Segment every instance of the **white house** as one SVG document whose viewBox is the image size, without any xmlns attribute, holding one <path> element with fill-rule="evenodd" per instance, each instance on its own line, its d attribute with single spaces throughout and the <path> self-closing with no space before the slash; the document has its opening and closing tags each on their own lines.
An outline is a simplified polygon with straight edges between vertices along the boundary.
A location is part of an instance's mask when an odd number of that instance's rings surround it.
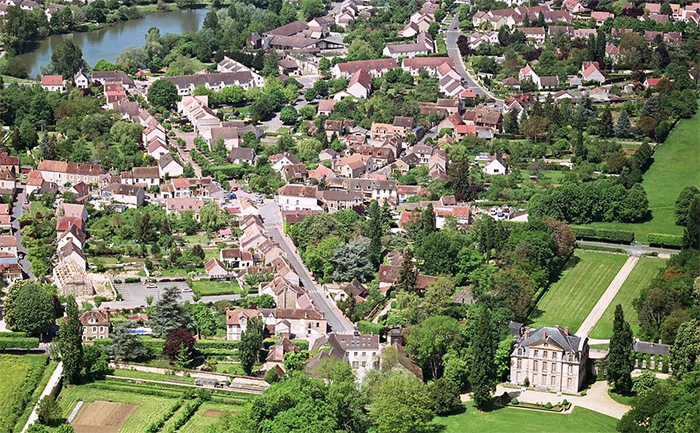
<svg viewBox="0 0 700 433">
<path fill-rule="evenodd" d="M 597 82 L 601 84 L 605 82 L 605 78 L 603 74 L 599 70 L 597 62 L 583 62 L 581 70 L 582 80 L 585 82 Z"/>
<path fill-rule="evenodd" d="M 308 186 L 287 184 L 278 190 L 278 202 L 283 211 L 290 210 L 322 210 L 318 203 L 317 194 L 317 188 Z"/>
<path fill-rule="evenodd" d="M 349 82 L 346 92 L 350 95 L 355 97 L 359 99 L 365 99 L 369 96 L 371 88 L 371 78 L 369 74 L 364 70 L 359 70 L 353 74 Z"/>
<path fill-rule="evenodd" d="M 84 89 L 88 88 L 89 84 L 89 79 L 83 71 L 82 67 L 75 75 L 73 79 L 74 84 L 76 88 Z"/>
<path fill-rule="evenodd" d="M 114 204 L 120 204 L 130 208 L 136 208 L 143 205 L 145 201 L 145 189 L 139 186 L 123 184 L 113 184 L 103 188 L 103 197 L 107 199 Z"/>
<path fill-rule="evenodd" d="M 500 156 L 491 156 L 486 164 L 483 169 L 484 173 L 490 175 L 503 175 L 508 173 L 508 167 L 507 165 Z"/>
<path fill-rule="evenodd" d="M 211 258 L 205 265 L 205 269 L 207 274 L 210 278 L 217 279 L 225 278 L 228 276 L 228 272 L 225 267 L 223 263 L 216 258 Z"/>
<path fill-rule="evenodd" d="M 182 176 L 184 170 L 182 164 L 173 157 L 170 153 L 167 153 L 162 155 L 158 162 L 159 171 L 160 177 L 165 177 L 166 175 L 170 177 L 175 177 Z"/>
<path fill-rule="evenodd" d="M 280 173 L 282 170 L 282 168 L 288 165 L 292 165 L 299 164 L 300 160 L 294 155 L 288 152 L 284 152 L 286 153 L 273 155 L 269 157 L 269 160 L 272 165 L 272 168 Z"/>
<path fill-rule="evenodd" d="M 165 144 L 158 139 L 154 139 L 148 143 L 147 149 L 149 156 L 153 157 L 155 160 L 159 161 L 162 156 L 169 153 L 169 149 L 167 148 Z"/>
<path fill-rule="evenodd" d="M 66 90 L 65 83 L 61 75 L 43 75 L 41 79 L 41 87 L 48 91 L 57 91 L 62 92 Z"/>
</svg>

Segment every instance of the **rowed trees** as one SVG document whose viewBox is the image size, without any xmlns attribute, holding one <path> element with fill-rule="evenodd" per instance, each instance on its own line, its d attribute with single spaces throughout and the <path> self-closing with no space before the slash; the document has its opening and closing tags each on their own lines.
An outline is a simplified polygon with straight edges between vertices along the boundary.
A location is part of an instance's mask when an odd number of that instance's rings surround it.
<svg viewBox="0 0 700 433">
<path fill-rule="evenodd" d="M 613 334 L 611 339 L 606 373 L 608 382 L 613 386 L 613 390 L 618 393 L 623 394 L 629 393 L 632 388 L 632 384 L 631 373 L 634 368 L 634 364 L 631 356 L 633 335 L 629 323 L 625 320 L 622 305 L 618 304 L 615 309 L 613 328 Z"/>
<path fill-rule="evenodd" d="M 60 335 L 58 343 L 64 370 L 64 377 L 72 384 L 78 383 L 81 377 L 83 366 L 82 327 L 79 318 L 79 309 L 74 297 L 70 295 L 67 300 L 66 316 L 65 321 L 60 324 Z"/>
</svg>

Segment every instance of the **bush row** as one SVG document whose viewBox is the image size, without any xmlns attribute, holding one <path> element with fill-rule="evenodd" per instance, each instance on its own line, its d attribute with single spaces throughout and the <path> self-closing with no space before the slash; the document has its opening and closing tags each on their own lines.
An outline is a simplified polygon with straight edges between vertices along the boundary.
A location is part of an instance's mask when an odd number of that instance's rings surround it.
<svg viewBox="0 0 700 433">
<path fill-rule="evenodd" d="M 2 336 L 4 337 L 0 337 L 0 350 L 11 349 L 31 349 L 39 347 L 39 339 L 32 337 L 23 337 L 9 338 Z"/>
<path fill-rule="evenodd" d="M 675 247 L 680 248 L 682 245 L 682 236 L 676 235 L 663 234 L 653 233 L 648 233 L 646 239 L 648 244 L 654 246 L 671 247 Z"/>
<path fill-rule="evenodd" d="M 165 424 L 175 413 L 182 405 L 184 403 L 184 399 L 180 398 L 169 408 L 167 412 L 163 413 L 160 417 L 150 423 L 147 427 L 144 433 L 156 433 L 160 431 Z"/>
<path fill-rule="evenodd" d="M 577 238 L 584 239 L 602 241 L 606 241 L 616 243 L 630 243 L 634 241 L 634 233 L 629 231 L 621 230 L 597 229 L 586 227 L 572 227 Z"/>
<path fill-rule="evenodd" d="M 167 433 L 173 433 L 177 430 L 181 428 L 194 414 L 199 408 L 204 400 L 198 397 L 185 405 L 182 413 L 176 418 L 172 424 L 170 424 L 166 430 L 163 430 Z"/>
<path fill-rule="evenodd" d="M 618 253 L 627 254 L 627 250 L 620 248 L 609 247 L 593 245 L 579 245 L 577 249 L 592 251 L 608 252 L 613 253 Z"/>
<path fill-rule="evenodd" d="M 0 332 L 0 338 L 23 338 L 28 336 L 25 332 Z"/>
<path fill-rule="evenodd" d="M 238 341 L 224 340 L 197 340 L 195 344 L 195 348 L 199 350 L 208 349 L 227 349 L 232 350 L 237 348 Z"/>
</svg>

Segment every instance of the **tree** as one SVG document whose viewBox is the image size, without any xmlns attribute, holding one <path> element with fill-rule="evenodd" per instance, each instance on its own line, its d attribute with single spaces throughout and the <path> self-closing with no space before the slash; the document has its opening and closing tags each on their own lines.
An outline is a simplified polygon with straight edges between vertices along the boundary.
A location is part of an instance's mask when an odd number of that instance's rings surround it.
<svg viewBox="0 0 700 433">
<path fill-rule="evenodd" d="M 55 399 L 52 395 L 47 395 L 41 399 L 38 404 L 37 411 L 38 418 L 40 423 L 47 425 L 53 425 L 61 421 L 62 415 L 61 409 Z"/>
<path fill-rule="evenodd" d="M 79 309 L 74 297 L 71 294 L 67 299 L 66 315 L 65 320 L 60 326 L 60 335 L 58 344 L 63 364 L 63 373 L 68 382 L 72 384 L 78 383 L 81 377 L 83 366 L 83 349 L 82 340 L 83 328 L 79 318 Z"/>
<path fill-rule="evenodd" d="M 225 227 L 229 224 L 229 216 L 214 202 L 209 202 L 202 206 L 199 213 L 201 226 L 208 232 L 215 232 Z"/>
<path fill-rule="evenodd" d="M 193 322 L 196 329 L 198 339 L 214 336 L 216 330 L 216 323 L 211 309 L 205 305 L 200 303 L 188 304 L 185 305 L 193 320 Z"/>
<path fill-rule="evenodd" d="M 446 316 L 431 316 L 419 324 L 408 336 L 406 347 L 406 352 L 421 366 L 428 376 L 437 379 L 442 374 L 443 360 L 444 355 L 452 348 L 456 345 L 459 339 L 459 324 L 456 319 Z"/>
<path fill-rule="evenodd" d="M 433 416 L 431 409 L 432 403 L 423 383 L 413 375 L 407 375 L 394 371 L 389 373 L 371 388 L 371 405 L 370 418 L 377 433 L 425 432 Z"/>
<path fill-rule="evenodd" d="M 202 28 L 209 29 L 216 31 L 219 27 L 219 23 L 217 14 L 216 10 L 213 9 L 206 13 L 202 26 Z"/>
<path fill-rule="evenodd" d="M 293 106 L 289 105 L 283 108 L 280 112 L 280 120 L 286 125 L 292 125 L 296 123 L 298 119 L 299 115 L 296 109 Z"/>
<path fill-rule="evenodd" d="M 153 355 L 143 344 L 139 337 L 132 332 L 138 325 L 134 322 L 129 321 L 117 326 L 112 337 L 112 344 L 107 348 L 107 352 L 111 358 L 117 361 L 137 361 L 149 358 Z"/>
<path fill-rule="evenodd" d="M 675 376 L 681 379 L 690 372 L 698 368 L 700 357 L 700 322 L 694 319 L 682 324 L 678 330 L 675 342 L 671 349 L 671 365 Z"/>
<path fill-rule="evenodd" d="M 174 286 L 164 289 L 159 300 L 156 303 L 151 319 L 150 324 L 154 334 L 162 338 L 166 336 L 175 329 L 182 328 L 188 328 L 191 323 L 191 319 L 189 315 L 178 301 L 180 297 L 180 293 L 177 287 Z"/>
<path fill-rule="evenodd" d="M 636 395 L 642 397 L 654 388 L 659 382 L 655 375 L 652 371 L 646 370 L 638 377 L 637 377 L 633 385 L 632 390 Z"/>
<path fill-rule="evenodd" d="M 168 357 L 172 361 L 176 361 L 179 367 L 185 367 L 191 360 L 195 350 L 194 346 L 195 342 L 194 338 L 188 330 L 184 328 L 179 328 L 174 330 L 167 335 L 163 349 L 163 354 Z"/>
<path fill-rule="evenodd" d="M 169 110 L 175 107 L 176 104 L 179 99 L 177 88 L 172 82 L 164 79 L 159 79 L 152 84 L 148 91 L 148 101 L 157 108 L 165 110 Z"/>
<path fill-rule="evenodd" d="M 335 267 L 332 278 L 336 281 L 352 281 L 355 277 L 361 282 L 367 282 L 371 277 L 373 273 L 373 268 L 369 256 L 369 251 L 370 241 L 366 238 L 362 238 L 355 241 L 350 242 L 340 246 L 335 252 L 331 261 Z"/>
<path fill-rule="evenodd" d="M 456 413 L 462 409 L 463 405 L 460 398 L 460 389 L 458 385 L 450 379 L 441 378 L 431 382 L 427 385 L 427 390 L 431 403 L 431 410 L 437 415 L 444 416 Z"/>
<path fill-rule="evenodd" d="M 51 70 L 57 74 L 62 75 L 64 79 L 71 79 L 80 69 L 88 67 L 87 65 L 82 56 L 83 56 L 81 48 L 73 43 L 71 39 L 65 39 L 63 42 L 53 49 L 52 55 Z"/>
<path fill-rule="evenodd" d="M 413 292 L 416 288 L 416 271 L 413 262 L 413 254 L 411 248 L 406 248 L 403 253 L 403 257 L 401 266 L 394 284 L 394 289 L 401 291 L 401 290 Z"/>
<path fill-rule="evenodd" d="M 690 207 L 688 215 L 688 220 L 685 229 L 682 242 L 682 249 L 685 250 L 687 249 L 700 250 L 700 196 L 694 197 L 694 199 Z"/>
<path fill-rule="evenodd" d="M 609 138 L 613 136 L 614 132 L 612 113 L 610 109 L 606 106 L 602 113 L 599 121 L 598 128 L 599 135 L 603 138 Z"/>
<path fill-rule="evenodd" d="M 449 276 L 439 276 L 428 285 L 425 290 L 424 301 L 423 303 L 425 312 L 430 316 L 437 315 L 446 314 L 453 302 L 453 297 L 455 293 L 455 283 L 453 278 Z"/>
<path fill-rule="evenodd" d="M 470 369 L 469 380 L 472 386 L 473 394 L 473 398 L 477 408 L 481 410 L 485 409 L 491 398 L 491 394 L 495 389 L 495 345 L 491 325 L 491 313 L 489 309 L 483 306 L 478 308 L 474 325 L 474 331 L 472 335 L 472 342 L 469 348 L 472 364 Z"/>
<path fill-rule="evenodd" d="M 615 309 L 613 328 L 613 334 L 611 339 L 606 373 L 608 382 L 612 385 L 614 391 L 621 394 L 625 394 L 630 392 L 632 387 L 631 373 L 634 367 L 631 355 L 632 349 L 632 340 L 633 336 L 630 325 L 624 318 L 624 314 L 622 306 L 618 304 Z"/>
<path fill-rule="evenodd" d="M 619 138 L 625 138 L 629 136 L 631 126 L 630 122 L 629 117 L 626 110 L 622 110 L 619 115 L 614 129 L 615 136 Z"/>
<path fill-rule="evenodd" d="M 38 281 L 20 285 L 12 298 L 9 297 L 5 299 L 5 305 L 6 311 L 9 310 L 9 314 L 6 318 L 8 327 L 14 331 L 25 332 L 31 335 L 43 334 L 54 321 L 55 316 L 54 301 L 54 296 L 49 290 L 49 286 L 41 285 Z"/>
<path fill-rule="evenodd" d="M 299 7 L 302 12 L 304 16 L 305 20 L 309 21 L 313 18 L 323 16 L 325 12 L 325 6 L 322 0 L 301 0 L 299 3 Z"/>
<path fill-rule="evenodd" d="M 103 379 L 109 373 L 109 367 L 108 363 L 109 359 L 106 353 L 99 347 L 93 344 L 91 345 L 86 345 L 83 349 L 83 364 L 84 368 L 83 375 L 84 379 L 92 380 Z"/>
<path fill-rule="evenodd" d="M 262 348 L 263 336 L 263 325 L 261 320 L 257 317 L 252 317 L 247 322 L 246 330 L 242 332 L 240 342 L 238 345 L 238 355 L 242 368 L 246 375 L 251 375 L 254 365 L 258 362 L 260 350 Z"/>
<path fill-rule="evenodd" d="M 681 227 L 686 227 L 690 217 L 690 209 L 695 198 L 700 197 L 700 190 L 696 187 L 691 185 L 684 188 L 679 195 L 675 203 L 675 224 Z"/>
<path fill-rule="evenodd" d="M 371 262 L 375 268 L 379 266 L 381 258 L 382 246 L 383 225 L 383 221 L 378 203 L 376 200 L 372 200 L 370 204 L 369 215 L 369 237 L 370 241 L 368 254 Z"/>
</svg>

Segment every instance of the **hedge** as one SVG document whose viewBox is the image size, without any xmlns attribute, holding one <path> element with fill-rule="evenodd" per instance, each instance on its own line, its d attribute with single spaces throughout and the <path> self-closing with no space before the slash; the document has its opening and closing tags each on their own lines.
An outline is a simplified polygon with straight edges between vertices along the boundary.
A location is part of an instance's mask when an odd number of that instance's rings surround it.
<svg viewBox="0 0 700 433">
<path fill-rule="evenodd" d="M 24 337 L 10 338 L 0 337 L 0 350 L 11 349 L 31 349 L 39 347 L 39 339 L 31 337 Z"/>
<path fill-rule="evenodd" d="M 159 418 L 153 421 L 148 425 L 146 429 L 146 433 L 158 433 L 165 424 L 175 413 L 179 409 L 183 403 L 185 399 L 181 398 L 176 401 L 176 403 L 169 408 L 167 412 L 163 413 Z"/>
<path fill-rule="evenodd" d="M 139 283 L 141 282 L 141 278 L 137 277 L 127 277 L 129 278 L 125 278 L 124 281 L 126 283 Z"/>
<path fill-rule="evenodd" d="M 648 244 L 653 246 L 674 247 L 680 248 L 682 245 L 682 236 L 676 235 L 663 234 L 653 233 L 648 233 L 646 239 Z"/>
<path fill-rule="evenodd" d="M 167 429 L 164 430 L 164 432 L 169 433 L 173 433 L 184 425 L 194 414 L 199 408 L 203 402 L 202 398 L 197 397 L 185 405 L 183 410 L 178 417 L 174 419 L 173 423 L 169 425 Z"/>
<path fill-rule="evenodd" d="M 28 336 L 25 332 L 0 332 L 0 338 L 23 338 Z"/>
<path fill-rule="evenodd" d="M 634 232 L 622 230 L 597 229 L 586 227 L 572 227 L 577 238 L 601 241 L 606 241 L 616 243 L 630 243 L 634 241 Z"/>
<path fill-rule="evenodd" d="M 225 349 L 232 350 L 237 349 L 238 341 L 224 340 L 197 340 L 195 343 L 195 348 L 199 350 L 206 349 Z"/>
</svg>

